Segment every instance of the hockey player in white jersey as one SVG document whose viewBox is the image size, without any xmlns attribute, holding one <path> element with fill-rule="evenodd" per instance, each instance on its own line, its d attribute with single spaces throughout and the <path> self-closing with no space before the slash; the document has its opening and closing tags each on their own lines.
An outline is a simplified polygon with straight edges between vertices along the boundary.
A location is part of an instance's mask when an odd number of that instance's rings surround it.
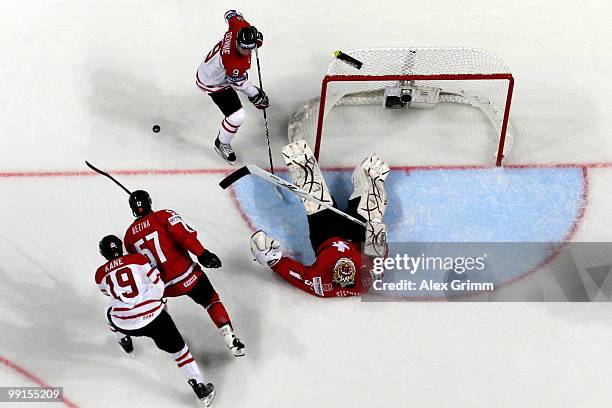
<svg viewBox="0 0 612 408">
<path fill-rule="evenodd" d="M 234 164 L 236 156 L 231 146 L 231 141 L 245 120 L 245 112 L 236 91 L 244 93 L 257 109 L 266 109 L 269 105 L 269 100 L 266 94 L 250 82 L 247 71 L 251 66 L 251 53 L 253 49 L 261 47 L 263 43 L 263 34 L 248 23 L 238 11 L 230 10 L 225 13 L 225 19 L 228 25 L 228 29 L 221 40 L 213 47 L 199 67 L 196 74 L 196 85 L 203 91 L 209 95 L 224 115 L 215 143 L 215 149 L 227 163 Z"/>
<path fill-rule="evenodd" d="M 160 349 L 172 355 L 177 365 L 185 376 L 196 395 L 208 407 L 212 401 L 215 393 L 212 383 L 205 384 L 199 368 L 171 317 L 165 310 L 164 285 L 156 268 L 152 267 L 145 256 L 137 253 L 123 256 L 123 242 L 115 235 L 107 235 L 99 242 L 100 254 L 108 261 L 98 268 L 95 275 L 95 281 L 102 293 L 111 298 L 111 306 L 107 309 L 106 318 L 111 330 L 116 334 L 118 342 L 127 353 L 132 354 L 134 349 L 132 337 L 150 337 Z"/>
</svg>

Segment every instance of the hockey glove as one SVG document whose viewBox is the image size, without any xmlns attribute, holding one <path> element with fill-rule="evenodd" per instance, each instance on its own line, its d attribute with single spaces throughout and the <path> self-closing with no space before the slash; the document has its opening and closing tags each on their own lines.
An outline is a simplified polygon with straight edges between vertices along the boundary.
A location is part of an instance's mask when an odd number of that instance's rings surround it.
<svg viewBox="0 0 612 408">
<path fill-rule="evenodd" d="M 269 236 L 263 231 L 259 230 L 252 235 L 250 245 L 252 254 L 257 262 L 264 266 L 272 267 L 279 261 L 282 256 L 282 252 L 280 248 L 280 243 Z"/>
<path fill-rule="evenodd" d="M 253 96 L 248 98 L 250 102 L 254 104 L 254 106 L 258 109 L 265 109 L 269 107 L 269 99 L 263 90 L 262 90 L 258 88 L 258 92 L 257 94 Z"/>
<path fill-rule="evenodd" d="M 201 265 L 205 268 L 218 268 L 222 266 L 221 260 L 213 253 L 205 249 L 197 258 Z"/>
</svg>

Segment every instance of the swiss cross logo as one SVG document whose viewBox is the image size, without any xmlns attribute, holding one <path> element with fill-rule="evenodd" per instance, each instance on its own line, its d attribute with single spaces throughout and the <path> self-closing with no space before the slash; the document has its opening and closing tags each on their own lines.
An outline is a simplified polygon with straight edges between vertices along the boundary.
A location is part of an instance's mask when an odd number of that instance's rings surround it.
<svg viewBox="0 0 612 408">
<path fill-rule="evenodd" d="M 343 253 L 346 250 L 351 248 L 343 241 L 339 241 L 337 242 L 333 242 L 332 246 L 336 247 L 338 250 L 338 251 Z"/>
</svg>

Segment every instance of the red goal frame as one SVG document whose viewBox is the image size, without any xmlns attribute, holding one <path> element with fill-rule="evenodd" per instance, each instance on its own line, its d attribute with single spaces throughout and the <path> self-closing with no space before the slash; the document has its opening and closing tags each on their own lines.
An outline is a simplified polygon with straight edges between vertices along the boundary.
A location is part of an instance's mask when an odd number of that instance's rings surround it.
<svg viewBox="0 0 612 408">
<path fill-rule="evenodd" d="M 503 154 L 509 117 L 514 85 L 514 79 L 511 73 L 500 73 L 496 74 L 439 74 L 425 75 L 421 74 L 417 75 L 383 75 L 379 76 L 365 75 L 327 75 L 323 78 L 322 83 L 316 132 L 315 150 L 314 154 L 318 161 L 320 152 L 328 84 L 331 82 L 341 81 L 339 82 L 353 81 L 357 82 L 362 81 L 366 82 L 375 81 L 398 81 L 403 80 L 407 81 L 416 80 L 453 80 L 457 81 L 466 80 L 508 80 L 508 86 L 499 140 L 496 162 L 496 166 L 501 166 L 504 158 Z"/>
</svg>

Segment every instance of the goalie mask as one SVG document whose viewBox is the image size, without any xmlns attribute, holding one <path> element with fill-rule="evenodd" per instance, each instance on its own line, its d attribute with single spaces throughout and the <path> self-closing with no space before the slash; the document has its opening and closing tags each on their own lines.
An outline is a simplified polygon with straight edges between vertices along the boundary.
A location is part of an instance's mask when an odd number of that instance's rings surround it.
<svg viewBox="0 0 612 408">
<path fill-rule="evenodd" d="M 347 258 L 340 258 L 336 263 L 333 270 L 333 277 L 332 279 L 333 283 L 340 285 L 342 287 L 351 287 L 355 285 L 356 272 L 356 268 L 354 263 L 351 259 Z"/>
</svg>

